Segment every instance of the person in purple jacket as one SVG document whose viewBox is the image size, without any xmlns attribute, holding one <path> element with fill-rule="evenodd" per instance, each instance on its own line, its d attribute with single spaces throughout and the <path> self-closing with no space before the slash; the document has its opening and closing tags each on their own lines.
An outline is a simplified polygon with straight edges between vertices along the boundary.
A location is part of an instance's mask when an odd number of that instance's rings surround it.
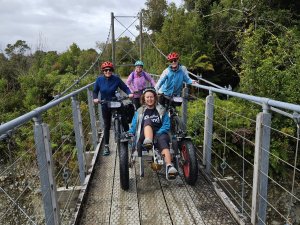
<svg viewBox="0 0 300 225">
<path fill-rule="evenodd" d="M 144 64 L 142 61 L 139 60 L 135 62 L 135 70 L 129 75 L 127 80 L 126 83 L 129 88 L 134 95 L 132 100 L 136 110 L 141 106 L 140 99 L 141 96 L 143 91 L 147 86 L 147 82 L 149 82 L 151 88 L 155 86 L 155 82 L 151 76 L 143 70 Z"/>
<path fill-rule="evenodd" d="M 96 80 L 94 87 L 93 94 L 93 102 L 97 105 L 100 101 L 98 98 L 99 91 L 101 95 L 101 100 L 111 101 L 116 96 L 115 94 L 118 88 L 124 91 L 130 97 L 134 97 L 130 90 L 126 85 L 120 78 L 119 76 L 113 74 L 114 66 L 111 62 L 107 61 L 101 64 L 101 69 L 104 75 L 100 75 Z M 107 157 L 110 153 L 109 146 L 109 135 L 111 124 L 111 116 L 112 118 L 111 110 L 107 106 L 107 104 L 102 104 L 101 106 L 103 119 L 104 123 L 104 141 L 105 145 L 103 155 Z M 124 129 L 126 132 L 129 128 L 129 125 L 122 119 Z"/>
</svg>

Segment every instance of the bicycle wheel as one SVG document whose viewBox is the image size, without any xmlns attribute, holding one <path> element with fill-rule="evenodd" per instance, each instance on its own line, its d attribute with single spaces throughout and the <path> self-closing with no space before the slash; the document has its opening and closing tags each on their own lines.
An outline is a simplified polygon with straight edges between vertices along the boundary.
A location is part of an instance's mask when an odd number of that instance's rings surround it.
<svg viewBox="0 0 300 225">
<path fill-rule="evenodd" d="M 181 145 L 181 157 L 182 157 L 181 161 L 181 165 L 185 179 L 185 180 L 189 185 L 193 185 L 196 183 L 198 175 L 198 166 L 197 162 L 196 153 L 193 143 L 189 140 L 183 140 L 182 144 Z"/>
<path fill-rule="evenodd" d="M 119 155 L 119 163 L 120 181 L 120 185 L 123 190 L 128 190 L 129 188 L 129 168 L 128 159 L 127 142 L 120 142 Z"/>
<path fill-rule="evenodd" d="M 121 129 L 121 124 L 118 118 L 114 119 L 114 137 L 115 143 L 119 144 Z"/>
</svg>

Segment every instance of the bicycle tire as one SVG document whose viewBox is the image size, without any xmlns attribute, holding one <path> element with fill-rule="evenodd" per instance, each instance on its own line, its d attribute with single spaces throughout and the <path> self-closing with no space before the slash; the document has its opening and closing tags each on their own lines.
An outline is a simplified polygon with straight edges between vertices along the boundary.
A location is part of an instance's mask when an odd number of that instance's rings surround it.
<svg viewBox="0 0 300 225">
<path fill-rule="evenodd" d="M 120 185 L 123 190 L 128 190 L 129 188 L 129 166 L 128 159 L 127 142 L 120 142 L 119 155 L 119 163 L 120 181 Z"/>
<path fill-rule="evenodd" d="M 186 182 L 190 185 L 194 185 L 196 183 L 198 176 L 198 166 L 197 161 L 195 148 L 191 140 L 183 140 L 181 146 L 181 156 L 182 158 L 181 163 L 182 161 L 181 165 L 183 172 L 184 177 Z"/>
<path fill-rule="evenodd" d="M 120 128 L 121 124 L 119 120 L 120 119 L 115 118 L 117 119 L 114 119 L 114 137 L 115 143 L 119 144 L 120 140 L 121 126 Z"/>
</svg>

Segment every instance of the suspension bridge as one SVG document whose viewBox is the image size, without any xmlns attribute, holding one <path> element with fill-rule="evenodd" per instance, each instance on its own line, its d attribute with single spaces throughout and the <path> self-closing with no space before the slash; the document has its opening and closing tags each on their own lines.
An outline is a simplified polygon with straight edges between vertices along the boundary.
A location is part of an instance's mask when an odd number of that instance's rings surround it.
<svg viewBox="0 0 300 225">
<path fill-rule="evenodd" d="M 0 125 L 0 138 L 7 148 L 5 152 L 10 157 L 8 162 L 0 161 L 0 224 L 159 224 L 300 224 L 300 197 L 298 157 L 299 139 L 300 105 L 288 103 L 262 97 L 238 93 L 200 78 L 201 84 L 188 85 L 183 89 L 184 102 L 181 108 L 181 115 L 186 127 L 193 139 L 197 152 L 199 167 L 198 179 L 194 187 L 186 184 L 181 172 L 175 181 L 166 181 L 164 171 L 154 172 L 146 166 L 145 175 L 142 179 L 136 165 L 130 169 L 130 186 L 128 191 L 122 191 L 119 183 L 120 177 L 116 145 L 111 137 L 110 143 L 111 155 L 107 157 L 102 156 L 102 120 L 100 106 L 94 105 L 92 99 L 93 83 L 73 90 L 89 72 L 88 70 L 77 81 L 47 104 L 5 123 Z M 270 173 L 271 160 L 280 162 L 286 170 L 286 179 L 278 180 Z M 294 125 L 296 135 L 282 128 L 272 127 L 272 120 L 279 117 Z M 289 144 L 289 149 L 282 149 L 285 154 L 289 154 L 293 161 L 288 161 L 286 156 L 273 154 L 272 147 L 275 141 Z M 117 21 L 125 30 L 134 35 L 118 18 L 112 14 L 112 24 L 108 39 L 115 49 L 115 37 L 114 22 Z M 19 155 L 10 150 L 20 141 L 28 144 L 28 149 L 23 149 Z M 230 108 L 219 99 L 220 95 L 227 96 L 234 106 Z M 140 34 L 140 56 L 142 59 L 143 36 Z M 112 59 L 116 66 L 122 59 L 116 59 L 113 49 Z M 71 147 L 75 151 L 65 153 L 66 146 Z M 27 130 L 28 135 L 21 135 L 22 128 Z M 204 90 L 208 93 L 206 97 L 199 97 Z M 132 25 L 138 21 L 142 16 L 136 16 Z M 90 68 L 94 67 L 101 56 L 99 56 Z M 150 41 L 160 54 L 163 53 Z M 128 50 L 126 54 L 135 60 Z M 248 107 L 241 108 L 241 102 Z M 233 123 L 233 118 L 240 122 Z M 160 76 L 152 74 L 156 79 Z"/>
</svg>

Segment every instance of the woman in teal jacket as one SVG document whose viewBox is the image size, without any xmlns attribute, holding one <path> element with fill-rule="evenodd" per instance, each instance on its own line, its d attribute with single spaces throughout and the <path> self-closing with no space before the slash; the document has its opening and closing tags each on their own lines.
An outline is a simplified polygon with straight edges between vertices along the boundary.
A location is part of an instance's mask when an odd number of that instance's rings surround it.
<svg viewBox="0 0 300 225">
<path fill-rule="evenodd" d="M 136 146 L 139 153 L 141 153 L 141 149 L 142 145 L 147 149 L 151 149 L 153 145 L 153 140 L 156 139 L 157 141 L 157 147 L 163 156 L 167 167 L 167 175 L 168 179 L 174 179 L 178 173 L 176 169 L 171 163 L 170 144 L 169 146 L 170 139 L 168 133 L 170 129 L 170 119 L 167 112 L 163 106 L 158 104 L 158 97 L 156 92 L 154 88 L 146 88 L 143 93 L 141 97 L 141 101 L 142 105 L 136 112 L 133 118 L 129 132 L 131 134 L 136 136 Z"/>
<path fill-rule="evenodd" d="M 179 54 L 175 52 L 171 52 L 167 57 L 167 58 L 170 63 L 170 65 L 164 70 L 155 86 L 156 89 L 160 95 L 159 103 L 163 105 L 165 105 L 168 101 L 168 97 L 179 96 L 180 96 L 182 91 L 183 85 L 184 83 L 189 84 L 193 84 L 197 83 L 196 81 L 191 79 L 188 74 L 187 68 L 184 66 L 180 65 L 179 60 Z M 167 98 L 163 97 L 166 96 Z"/>
</svg>

